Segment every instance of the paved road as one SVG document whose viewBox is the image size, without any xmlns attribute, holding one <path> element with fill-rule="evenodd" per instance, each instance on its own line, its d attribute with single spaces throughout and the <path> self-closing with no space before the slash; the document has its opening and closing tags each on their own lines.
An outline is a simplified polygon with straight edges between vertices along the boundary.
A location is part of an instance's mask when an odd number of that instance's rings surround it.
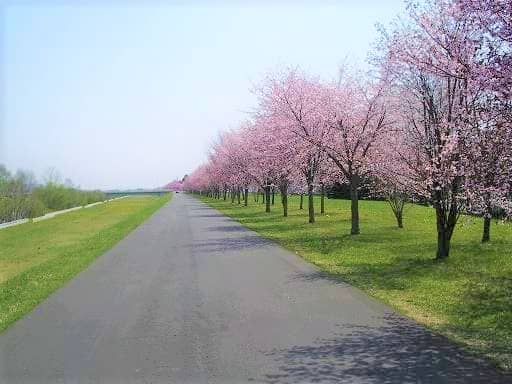
<svg viewBox="0 0 512 384">
<path fill-rule="evenodd" d="M 267 241 L 191 197 L 180 194 L 80 275 L 0 336 L 0 383 L 7 383 L 277 383 L 503 383 L 511 381 L 483 363 L 471 358 L 446 341 L 395 315 L 387 308 L 344 284 L 326 277 L 294 255 Z"/>
</svg>

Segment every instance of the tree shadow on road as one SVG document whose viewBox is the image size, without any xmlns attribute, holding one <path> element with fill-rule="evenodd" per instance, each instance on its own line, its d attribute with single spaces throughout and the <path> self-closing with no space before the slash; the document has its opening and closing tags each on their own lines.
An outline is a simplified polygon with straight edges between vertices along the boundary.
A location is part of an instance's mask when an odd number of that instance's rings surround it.
<svg viewBox="0 0 512 384">
<path fill-rule="evenodd" d="M 441 336 L 436 335 L 399 316 L 390 315 L 385 318 L 385 325 L 376 327 L 347 324 L 340 326 L 341 333 L 330 339 L 321 339 L 310 345 L 300 345 L 285 349 L 269 351 L 266 355 L 275 359 L 279 365 L 278 371 L 267 374 L 263 381 L 267 383 L 373 383 L 377 384 L 396 383 L 474 383 L 499 384 L 512 383 L 512 377 L 502 373 L 486 363 L 467 354 Z"/>
<path fill-rule="evenodd" d="M 190 217 L 194 219 L 197 218 L 223 218 L 227 220 L 225 221 L 231 221 L 231 219 L 227 218 L 225 215 L 212 213 L 213 214 L 211 214 L 191 215 Z"/>
<path fill-rule="evenodd" d="M 316 281 L 327 282 L 332 284 L 339 285 L 344 287 L 348 287 L 351 285 L 344 281 L 343 281 L 341 277 L 319 270 L 312 272 L 298 272 L 293 275 L 290 280 L 293 282 L 318 282 Z"/>
<path fill-rule="evenodd" d="M 229 233 L 234 232 L 243 232 L 250 233 L 251 231 L 244 227 L 238 224 L 236 225 L 230 225 L 212 226 L 208 228 L 209 231 L 216 232 L 222 232 L 220 233 L 227 232 Z"/>
<path fill-rule="evenodd" d="M 224 237 L 224 238 L 204 240 L 195 242 L 191 246 L 192 249 L 200 253 L 208 254 L 212 252 L 225 252 L 232 251 L 238 252 L 242 250 L 247 250 L 253 248 L 260 248 L 264 246 L 274 245 L 269 240 L 262 238 L 257 235 L 248 235 L 246 236 L 238 236 L 235 238 Z"/>
</svg>

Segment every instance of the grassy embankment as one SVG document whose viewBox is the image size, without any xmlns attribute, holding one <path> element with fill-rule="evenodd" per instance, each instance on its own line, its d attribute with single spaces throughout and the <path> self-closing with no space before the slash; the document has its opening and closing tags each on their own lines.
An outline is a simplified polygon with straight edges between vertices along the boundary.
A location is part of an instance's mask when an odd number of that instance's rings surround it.
<svg viewBox="0 0 512 384">
<path fill-rule="evenodd" d="M 131 197 L 110 202 L 93 207 L 64 214 L 51 219 L 35 223 L 29 223 L 0 230 L 0 332 L 28 312 L 57 289 L 86 267 L 97 257 L 109 249 L 145 220 L 170 199 L 170 195 L 161 197 Z"/>
<path fill-rule="evenodd" d="M 482 219 L 478 218 L 462 218 L 454 235 L 450 258 L 442 262 L 434 262 L 436 246 L 435 216 L 432 208 L 414 205 L 407 205 L 404 212 L 404 229 L 398 229 L 391 211 L 386 202 L 360 201 L 361 235 L 350 236 L 350 202 L 345 200 L 326 200 L 326 216 L 317 215 L 316 224 L 308 224 L 306 198 L 304 210 L 298 210 L 298 197 L 291 197 L 289 205 L 289 218 L 283 218 L 278 196 L 270 214 L 265 214 L 263 204 L 254 202 L 250 196 L 248 207 L 203 197 L 203 201 L 266 237 L 275 241 L 326 271 L 363 290 L 417 321 L 463 345 L 468 349 L 492 359 L 502 368 L 512 369 L 512 224 L 492 224 L 490 244 L 481 244 Z M 315 203 L 319 212 L 318 197 Z"/>
</svg>

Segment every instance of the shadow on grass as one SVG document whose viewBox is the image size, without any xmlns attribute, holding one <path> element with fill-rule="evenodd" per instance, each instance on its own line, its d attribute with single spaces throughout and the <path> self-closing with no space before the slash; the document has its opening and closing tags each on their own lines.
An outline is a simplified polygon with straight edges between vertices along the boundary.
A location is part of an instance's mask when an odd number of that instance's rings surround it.
<svg viewBox="0 0 512 384">
<path fill-rule="evenodd" d="M 444 325 L 440 330 L 459 334 L 467 340 L 478 340 L 482 342 L 472 344 L 471 349 L 490 356 L 499 356 L 506 366 L 512 367 L 512 338 L 510 334 L 512 327 L 512 278 L 507 276 L 495 277 L 482 273 L 478 273 L 471 277 L 470 281 L 466 286 L 462 300 L 453 307 L 451 314 L 452 320 L 449 325 Z"/>
<path fill-rule="evenodd" d="M 265 353 L 279 363 L 278 371 L 269 373 L 264 378 L 265 383 L 373 383 L 377 384 L 396 383 L 468 383 L 504 384 L 512 382 L 512 378 L 496 370 L 490 365 L 467 354 L 444 338 L 436 335 L 400 317 L 391 315 L 384 319 L 384 325 L 375 327 L 346 324 L 340 325 L 340 333 L 330 339 L 320 339 L 310 345 L 299 345 L 286 349 L 273 350 Z"/>
</svg>

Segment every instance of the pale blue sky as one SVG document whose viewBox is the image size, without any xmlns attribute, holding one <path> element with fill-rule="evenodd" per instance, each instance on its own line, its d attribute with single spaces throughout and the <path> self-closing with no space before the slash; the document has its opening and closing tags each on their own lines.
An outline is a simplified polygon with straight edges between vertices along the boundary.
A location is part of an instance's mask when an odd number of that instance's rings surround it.
<svg viewBox="0 0 512 384">
<path fill-rule="evenodd" d="M 387 0 L 275 2 L 141 1 L 35 1 L 9 1 L 2 9 L 1 71 L 3 79 L 1 99 L 0 161 L 10 169 L 30 169 L 41 177 L 49 167 L 56 167 L 61 174 L 84 188 L 123 188 L 160 186 L 191 171 L 205 159 L 208 147 L 219 131 L 236 126 L 256 104 L 250 89 L 268 71 L 293 65 L 327 78 L 335 78 L 343 61 L 360 67 L 377 35 L 374 23 L 379 22 L 386 24 L 405 8 L 401 0 Z"/>
</svg>

